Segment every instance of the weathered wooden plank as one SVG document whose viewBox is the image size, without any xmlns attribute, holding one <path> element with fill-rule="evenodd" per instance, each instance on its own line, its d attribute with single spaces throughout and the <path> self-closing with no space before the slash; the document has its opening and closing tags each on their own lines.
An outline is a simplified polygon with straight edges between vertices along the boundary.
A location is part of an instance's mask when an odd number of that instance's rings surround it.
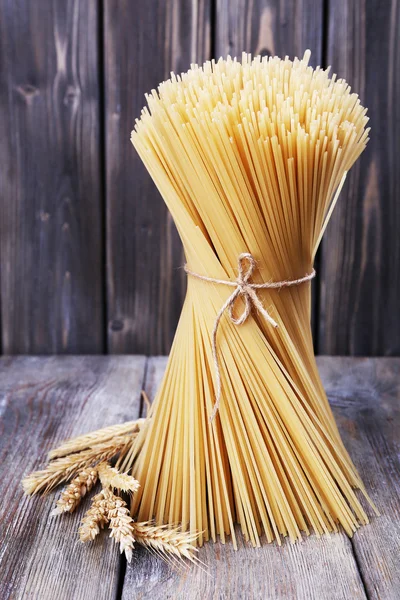
<svg viewBox="0 0 400 600">
<path fill-rule="evenodd" d="M 31 598 L 44 600 L 63 599 L 108 599 L 116 597 L 120 567 L 119 549 L 104 533 L 95 543 L 83 545 L 78 541 L 77 532 L 83 509 L 88 508 L 88 500 L 74 514 L 56 518 L 48 518 L 54 503 L 54 497 L 24 497 L 20 481 L 23 476 L 42 465 L 47 452 L 57 443 L 71 436 L 130 419 L 138 417 L 145 364 L 145 357 L 100 357 L 5 358 L 0 361 L 0 457 L 2 468 L 0 483 L 0 596 L 2 600 Z"/>
<path fill-rule="evenodd" d="M 312 51 L 312 62 L 315 66 L 321 63 L 323 23 L 323 3 L 318 0 L 271 0 L 267 2 L 263 0 L 216 0 L 216 7 L 215 42 L 216 57 L 229 55 L 240 57 L 243 51 L 254 54 L 286 56 L 301 56 L 307 48 Z"/>
<path fill-rule="evenodd" d="M 312 536 L 300 544 L 284 543 L 282 549 L 271 543 L 255 551 L 240 539 L 238 552 L 233 551 L 231 544 L 206 544 L 198 554 L 207 566 L 208 574 L 196 567 L 184 573 L 173 572 L 164 562 L 138 549 L 133 563 L 127 569 L 123 591 L 123 598 L 226 598 L 366 598 L 353 555 L 354 551 L 369 598 L 395 600 L 400 583 L 399 437 L 400 427 L 400 359 L 358 359 L 321 357 L 318 362 L 344 440 L 382 516 L 372 519 L 371 525 L 360 529 L 351 542 L 343 534 L 317 540 Z M 63 357 L 4 359 L 0 362 L 1 459 L 2 463 L 0 530 L 1 534 L 0 596 L 6 598 L 38 597 L 43 598 L 110 598 L 116 595 L 119 565 L 117 548 L 109 544 L 104 549 L 101 540 L 90 548 L 76 542 L 79 514 L 48 521 L 51 504 L 47 498 L 23 499 L 19 481 L 22 474 L 39 466 L 38 456 L 43 454 L 62 438 L 133 417 L 138 412 L 140 391 L 145 367 L 143 358 L 123 357 Z M 148 361 L 145 388 L 149 396 L 153 397 L 166 364 L 166 358 L 156 357 Z"/>
<path fill-rule="evenodd" d="M 366 598 L 363 586 L 354 557 L 350 540 L 343 533 L 318 539 L 314 536 L 305 539 L 303 543 L 294 545 L 286 540 L 281 548 L 274 544 L 268 544 L 256 549 L 245 543 L 238 530 L 238 552 L 234 551 L 231 542 L 225 545 L 209 543 L 199 550 L 198 557 L 203 561 L 205 571 L 195 566 L 184 572 L 173 571 L 169 565 L 139 548 L 135 550 L 133 562 L 127 566 L 122 596 L 123 600 L 151 597 L 155 600 L 169 598 L 179 598 L 187 600 L 215 598 L 266 599 L 314 599 L 341 600 Z M 145 386 L 149 397 L 153 397 L 166 363 L 162 358 L 149 360 Z"/>
<path fill-rule="evenodd" d="M 123 600 L 151 597 L 154 600 L 173 598 L 188 600 L 219 599 L 239 598 L 245 600 L 293 600 L 319 600 L 323 598 L 329 600 L 365 599 L 366 597 L 353 555 L 350 541 L 342 534 L 319 540 L 312 536 L 299 545 L 286 542 L 280 548 L 274 543 L 255 549 L 245 543 L 238 530 L 238 550 L 234 551 L 233 547 L 228 541 L 227 545 L 208 543 L 199 551 L 198 556 L 205 564 L 204 571 L 197 567 L 190 567 L 180 573 L 172 570 L 170 566 L 161 559 L 152 556 L 141 549 L 135 550 L 134 562 L 127 567 L 122 596 Z"/>
<path fill-rule="evenodd" d="M 130 133 L 145 102 L 144 95 L 170 75 L 171 70 L 179 72 L 187 70 L 191 62 L 201 62 L 209 57 L 210 39 L 210 0 L 191 0 L 187 2 L 176 0 L 147 0 L 143 2 L 132 2 L 128 0 L 111 0 L 104 3 L 105 55 L 105 89 L 107 176 L 107 241 L 108 337 L 110 351 L 114 353 L 133 352 L 156 354 L 168 352 L 174 334 L 186 287 L 185 274 L 176 268 L 183 264 L 182 248 L 174 226 L 161 198 L 130 142 Z"/>
<path fill-rule="evenodd" d="M 43 0 L 39 3 L 26 0 L 0 0 L 0 139 L 1 186 L 0 201 L 0 251 L 2 264 L 0 281 L 3 352 L 10 354 L 23 353 L 101 352 L 103 348 L 102 248 L 101 197 L 99 148 L 99 103 L 97 26 L 98 4 L 95 0 Z"/>
<path fill-rule="evenodd" d="M 371 139 L 366 150 L 351 172 L 325 236 L 322 249 L 322 262 L 320 271 L 321 301 L 319 352 L 327 354 L 384 355 L 400 355 L 400 313 L 398 306 L 400 291 L 400 247 L 398 242 L 400 225 L 400 108 L 398 100 L 400 93 L 400 35 L 400 7 L 396 0 L 381 2 L 377 0 L 336 0 L 329 3 L 329 27 L 327 61 L 340 76 L 346 78 L 368 108 L 371 121 Z"/>
<path fill-rule="evenodd" d="M 373 518 L 369 526 L 361 528 L 355 535 L 352 542 L 362 576 L 369 598 L 378 600 L 395 600 L 399 599 L 400 581 L 400 359 L 359 359 L 335 358 L 319 358 L 320 370 L 345 443 L 360 472 L 366 487 L 381 513 L 379 518 Z"/>
</svg>

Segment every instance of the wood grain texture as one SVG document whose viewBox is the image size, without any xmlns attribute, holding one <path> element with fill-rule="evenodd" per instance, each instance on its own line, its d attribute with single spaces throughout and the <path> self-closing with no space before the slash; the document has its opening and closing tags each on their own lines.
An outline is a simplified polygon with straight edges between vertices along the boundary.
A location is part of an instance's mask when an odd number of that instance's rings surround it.
<svg viewBox="0 0 400 600">
<path fill-rule="evenodd" d="M 2 167 L 0 202 L 0 244 L 1 267 L 0 281 L 3 353 L 68 353 L 101 352 L 103 347 L 102 241 L 99 130 L 99 86 L 98 77 L 97 2 L 93 0 L 42 0 L 38 3 L 27 0 L 0 0 L 0 25 L 1 129 L 0 160 Z"/>
<path fill-rule="evenodd" d="M 55 496 L 26 498 L 23 493 L 20 481 L 23 476 L 43 465 L 47 452 L 59 442 L 69 437 L 109 425 L 138 417 L 145 364 L 145 357 L 65 357 L 54 358 L 5 358 L 0 361 L 0 457 L 2 468 L 0 484 L 0 597 L 1 599 L 80 600 L 102 599 L 107 600 L 116 597 L 121 562 L 118 548 L 104 533 L 92 544 L 80 544 L 77 531 L 83 512 L 89 505 L 88 498 L 74 514 L 50 519 L 49 514 L 54 505 Z"/>
<path fill-rule="evenodd" d="M 133 561 L 127 568 L 122 595 L 123 600 L 151 598 L 155 600 L 167 599 L 196 600 L 211 599 L 270 600 L 330 600 L 367 599 L 352 551 L 351 543 L 343 533 L 319 540 L 312 535 L 301 544 L 293 544 L 286 540 L 281 548 L 272 543 L 256 549 L 245 543 L 238 529 L 238 550 L 234 551 L 231 544 L 208 543 L 198 552 L 198 556 L 205 564 L 203 570 L 199 567 L 189 567 L 182 572 L 173 571 L 165 561 L 139 548 L 135 550 Z"/>
<path fill-rule="evenodd" d="M 400 247 L 399 240 L 400 218 L 400 108 L 398 100 L 400 93 L 400 7 L 396 0 L 381 2 L 377 0 L 338 0 L 329 2 L 327 52 L 327 61 L 340 76 L 346 78 L 368 109 L 371 127 L 371 139 L 365 152 L 351 171 L 324 239 L 322 250 L 322 262 L 320 271 L 321 297 L 319 352 L 329 354 L 378 355 L 400 355 L 400 312 L 398 308 L 400 292 Z"/>
<path fill-rule="evenodd" d="M 323 3 L 318 0 L 236 0 L 232 2 L 228 0 L 216 0 L 215 47 L 216 57 L 229 55 L 240 57 L 243 51 L 254 54 L 286 56 L 301 56 L 307 48 L 312 51 L 312 65 L 319 65 L 321 61 L 323 22 Z"/>
<path fill-rule="evenodd" d="M 368 359 L 319 357 L 318 363 L 342 436 L 374 501 L 383 513 L 349 540 L 343 533 L 317 540 L 313 535 L 298 544 L 284 543 L 281 549 L 272 543 L 256 550 L 244 543 L 238 531 L 239 551 L 234 553 L 231 544 L 207 544 L 198 552 L 208 572 L 195 567 L 182 572 L 173 571 L 166 563 L 139 548 L 135 551 L 133 563 L 126 568 L 122 598 L 181 598 L 316 599 L 364 599 L 397 600 L 400 581 L 400 359 Z M 0 598 L 112 599 L 118 597 L 118 578 L 124 574 L 116 549 L 104 536 L 90 547 L 81 545 L 76 537 L 80 513 L 59 519 L 48 519 L 52 504 L 49 498 L 23 499 L 19 478 L 40 465 L 40 457 L 65 437 L 138 416 L 140 402 L 140 391 L 143 384 L 150 398 L 154 397 L 166 365 L 165 356 L 144 360 L 144 357 L 115 357 L 3 358 L 0 363 L 0 456 L 2 463 L 0 529 Z"/>
<path fill-rule="evenodd" d="M 106 162 L 107 166 L 107 240 L 108 339 L 110 351 L 114 353 L 137 352 L 156 354 L 168 353 L 182 305 L 186 284 L 183 270 L 177 270 L 184 262 L 181 245 L 174 226 L 161 198 L 130 142 L 130 133 L 145 102 L 144 95 L 169 76 L 171 70 L 179 72 L 187 69 L 191 62 L 201 62 L 209 57 L 210 37 L 210 0 L 149 0 L 134 3 L 129 0 L 110 0 L 104 3 L 105 59 Z"/>
<path fill-rule="evenodd" d="M 371 600 L 398 600 L 400 587 L 400 359 L 356 359 L 323 357 L 318 360 L 321 374 L 345 444 L 357 466 L 368 491 L 381 513 L 379 518 L 373 518 L 369 526 L 361 528 L 353 537 L 352 544 L 368 595 Z"/>
<path fill-rule="evenodd" d="M 262 54 L 301 55 L 307 47 L 312 50 L 311 64 L 328 63 L 350 82 L 370 111 L 372 131 L 369 147 L 351 172 L 324 239 L 314 287 L 318 287 L 312 313 L 318 352 L 331 354 L 400 355 L 400 253 L 399 232 L 400 146 L 399 115 L 400 9 L 397 0 L 329 0 L 147 0 L 139 3 L 128 0 L 40 0 L 0 0 L 0 161 L 3 175 L 0 179 L 0 342 L 4 353 L 72 353 L 103 352 L 107 341 L 110 352 L 168 352 L 186 290 L 181 245 L 165 206 L 130 143 L 129 134 L 144 102 L 144 94 L 169 75 L 170 70 L 186 70 L 190 62 L 227 54 L 240 55 L 243 50 Z M 107 185 L 106 224 L 103 220 L 103 177 Z M 102 141 L 104 136 L 106 174 L 102 173 Z"/>
</svg>

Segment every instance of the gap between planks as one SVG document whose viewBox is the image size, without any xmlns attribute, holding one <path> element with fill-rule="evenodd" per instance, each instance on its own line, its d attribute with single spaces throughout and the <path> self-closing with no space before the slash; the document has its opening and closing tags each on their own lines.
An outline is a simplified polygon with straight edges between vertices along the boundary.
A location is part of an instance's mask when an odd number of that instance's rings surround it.
<svg viewBox="0 0 400 600">
<path fill-rule="evenodd" d="M 127 566 L 127 562 L 125 554 L 120 554 L 119 561 L 119 567 L 117 587 L 116 600 L 120 600 L 122 596 L 123 589 Z M 144 412 L 144 404 L 142 392 L 145 391 L 147 395 L 148 393 L 146 389 L 147 372 L 148 374 L 149 357 L 146 357 L 145 360 L 143 372 L 142 381 L 140 392 L 139 405 L 139 409 L 137 417 L 142 417 Z M 153 395 L 150 397 L 153 398 Z"/>
</svg>

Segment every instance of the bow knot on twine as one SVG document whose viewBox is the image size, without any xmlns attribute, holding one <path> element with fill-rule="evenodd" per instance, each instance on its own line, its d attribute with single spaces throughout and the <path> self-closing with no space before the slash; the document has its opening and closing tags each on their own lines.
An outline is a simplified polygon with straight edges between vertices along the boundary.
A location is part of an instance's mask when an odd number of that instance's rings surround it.
<svg viewBox="0 0 400 600">
<path fill-rule="evenodd" d="M 220 363 L 217 350 L 217 332 L 220 321 L 226 309 L 228 309 L 229 318 L 233 324 L 240 325 L 244 323 L 250 315 L 253 307 L 275 328 L 279 327 L 277 323 L 270 315 L 264 307 L 257 294 L 257 289 L 279 289 L 294 286 L 309 281 L 314 278 L 316 274 L 315 270 L 301 278 L 293 280 L 287 280 L 276 282 L 269 282 L 258 284 L 249 282 L 257 264 L 251 253 L 241 253 L 238 258 L 238 275 L 235 281 L 217 279 L 201 275 L 190 270 L 186 264 L 184 267 L 185 272 L 189 275 L 200 280 L 227 286 L 234 287 L 235 289 L 222 306 L 216 317 L 212 333 L 212 351 L 215 369 L 216 385 L 215 402 L 210 419 L 212 421 L 219 409 L 221 394 L 221 378 Z M 236 299 L 240 296 L 244 301 L 244 308 L 240 316 L 234 317 L 234 307 Z"/>
<path fill-rule="evenodd" d="M 253 256 L 249 253 L 242 253 L 238 258 L 238 278 L 233 282 L 224 281 L 224 285 L 228 284 L 236 288 L 227 300 L 222 313 L 228 308 L 229 316 L 230 320 L 236 325 L 240 325 L 244 323 L 250 315 L 252 307 L 256 308 L 275 329 L 278 325 L 265 309 L 259 299 L 255 290 L 261 287 L 265 287 L 265 284 L 260 284 L 248 283 L 256 267 L 256 262 Z M 236 319 L 233 314 L 235 301 L 239 296 L 243 297 L 245 305 L 242 314 Z M 223 280 L 217 281 L 222 283 Z M 248 266 L 246 267 L 246 261 Z"/>
</svg>

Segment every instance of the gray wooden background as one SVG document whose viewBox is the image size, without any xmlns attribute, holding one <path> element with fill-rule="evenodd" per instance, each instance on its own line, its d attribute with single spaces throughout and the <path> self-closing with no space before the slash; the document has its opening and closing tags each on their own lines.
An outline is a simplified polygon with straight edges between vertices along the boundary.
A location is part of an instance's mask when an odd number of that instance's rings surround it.
<svg viewBox="0 0 400 600">
<path fill-rule="evenodd" d="M 399 2 L 391 0 L 162 0 L 0 0 L 0 257 L 1 349 L 3 353 L 168 353 L 185 292 L 182 251 L 175 229 L 160 197 L 130 143 L 130 132 L 144 102 L 144 94 L 174 71 L 186 70 L 190 63 L 245 50 L 256 54 L 301 55 L 307 47 L 312 50 L 312 65 L 332 65 L 334 71 L 348 79 L 369 109 L 373 137 L 364 155 L 352 171 L 324 239 L 317 262 L 318 278 L 315 285 L 313 325 L 317 352 L 333 354 L 400 355 L 400 81 Z"/>
</svg>

